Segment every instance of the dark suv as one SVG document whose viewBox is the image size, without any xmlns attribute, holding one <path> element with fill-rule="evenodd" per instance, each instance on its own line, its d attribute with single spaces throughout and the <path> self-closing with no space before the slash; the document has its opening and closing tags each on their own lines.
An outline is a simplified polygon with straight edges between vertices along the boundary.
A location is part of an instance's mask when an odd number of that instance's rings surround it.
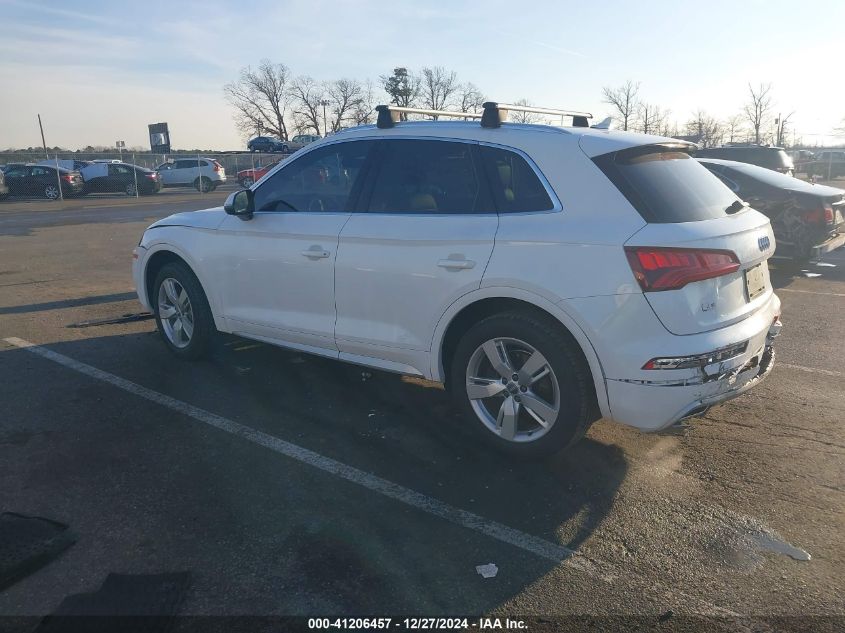
<svg viewBox="0 0 845 633">
<path fill-rule="evenodd" d="M 756 165 L 791 176 L 794 175 L 794 164 L 792 160 L 783 148 L 767 146 L 751 145 L 735 145 L 697 150 L 694 154 L 696 158 L 708 158 L 728 160 Z"/>
</svg>

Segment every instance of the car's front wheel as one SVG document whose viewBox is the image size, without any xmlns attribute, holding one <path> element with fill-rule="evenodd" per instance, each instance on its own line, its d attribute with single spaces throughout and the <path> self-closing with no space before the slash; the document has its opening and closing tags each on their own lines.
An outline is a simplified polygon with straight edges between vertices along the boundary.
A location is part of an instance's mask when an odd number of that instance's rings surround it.
<svg viewBox="0 0 845 633">
<path fill-rule="evenodd" d="M 158 329 L 169 350 L 177 356 L 187 359 L 194 359 L 202 357 L 209 351 L 215 328 L 212 314 L 205 294 L 199 281 L 188 266 L 178 261 L 164 265 L 156 276 L 150 300 L 154 307 L 154 313 Z"/>
<path fill-rule="evenodd" d="M 241 180 L 241 186 L 245 189 L 247 189 L 251 187 L 254 183 L 254 179 L 251 177 L 246 177 Z"/>
<path fill-rule="evenodd" d="M 489 317 L 474 325 L 461 339 L 453 357 L 451 369 L 451 390 L 479 437 L 509 454 L 524 457 L 543 457 L 562 450 L 580 440 L 596 417 L 595 399 L 589 368 L 574 339 L 557 324 L 546 318 L 527 312 L 508 312 Z"/>
</svg>

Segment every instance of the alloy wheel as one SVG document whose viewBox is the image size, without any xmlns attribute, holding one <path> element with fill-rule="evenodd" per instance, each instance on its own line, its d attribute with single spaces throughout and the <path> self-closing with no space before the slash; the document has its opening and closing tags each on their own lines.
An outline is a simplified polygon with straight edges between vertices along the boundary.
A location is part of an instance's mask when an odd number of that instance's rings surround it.
<svg viewBox="0 0 845 633">
<path fill-rule="evenodd" d="M 56 185 L 47 185 L 45 188 L 45 197 L 50 200 L 54 200 L 60 198 L 60 191 Z"/>
<path fill-rule="evenodd" d="M 472 408 L 479 419 L 489 431 L 510 442 L 532 442 L 547 434 L 557 420 L 561 405 L 558 381 L 552 368 L 545 356 L 530 344 L 515 338 L 494 338 L 480 345 L 471 356 L 466 371 L 466 392 Z"/>
<path fill-rule="evenodd" d="M 170 277 L 163 280 L 159 288 L 158 297 L 158 312 L 161 325 L 168 340 L 177 348 L 184 348 L 189 345 L 194 331 L 194 315 L 192 305 L 185 289 L 178 280 Z"/>
</svg>

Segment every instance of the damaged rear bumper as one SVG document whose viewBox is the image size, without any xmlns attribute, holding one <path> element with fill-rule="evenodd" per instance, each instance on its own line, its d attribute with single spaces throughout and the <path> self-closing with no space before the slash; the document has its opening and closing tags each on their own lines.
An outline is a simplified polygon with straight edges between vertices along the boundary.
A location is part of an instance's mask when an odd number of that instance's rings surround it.
<svg viewBox="0 0 845 633">
<path fill-rule="evenodd" d="M 614 420 L 646 431 L 659 431 L 687 418 L 699 415 L 714 405 L 734 398 L 760 384 L 771 372 L 775 359 L 774 340 L 783 325 L 777 318 L 770 327 L 748 341 L 745 353 L 715 366 L 702 367 L 695 377 L 681 380 L 607 380 L 607 387 Z"/>
</svg>

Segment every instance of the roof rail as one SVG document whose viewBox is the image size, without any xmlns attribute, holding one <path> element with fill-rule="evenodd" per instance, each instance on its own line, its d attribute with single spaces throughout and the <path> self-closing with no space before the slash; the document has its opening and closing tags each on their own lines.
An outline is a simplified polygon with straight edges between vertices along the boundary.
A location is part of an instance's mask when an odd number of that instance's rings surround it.
<svg viewBox="0 0 845 633">
<path fill-rule="evenodd" d="M 379 105 L 375 108 L 378 113 L 377 122 L 377 128 L 392 128 L 396 122 L 400 122 L 402 114 L 421 114 L 436 117 L 450 117 L 468 119 L 478 119 L 483 116 L 478 113 L 451 111 L 432 110 L 420 108 L 405 107 L 390 105 Z"/>
<path fill-rule="evenodd" d="M 482 127 L 495 128 L 500 127 L 503 122 L 507 121 L 509 111 L 555 115 L 556 116 L 571 116 L 573 119 L 573 127 L 589 127 L 588 119 L 592 119 L 592 114 L 587 112 L 571 111 L 536 107 L 513 104 L 503 104 L 495 102 L 485 102 L 483 105 L 483 113 L 481 121 Z"/>
</svg>

